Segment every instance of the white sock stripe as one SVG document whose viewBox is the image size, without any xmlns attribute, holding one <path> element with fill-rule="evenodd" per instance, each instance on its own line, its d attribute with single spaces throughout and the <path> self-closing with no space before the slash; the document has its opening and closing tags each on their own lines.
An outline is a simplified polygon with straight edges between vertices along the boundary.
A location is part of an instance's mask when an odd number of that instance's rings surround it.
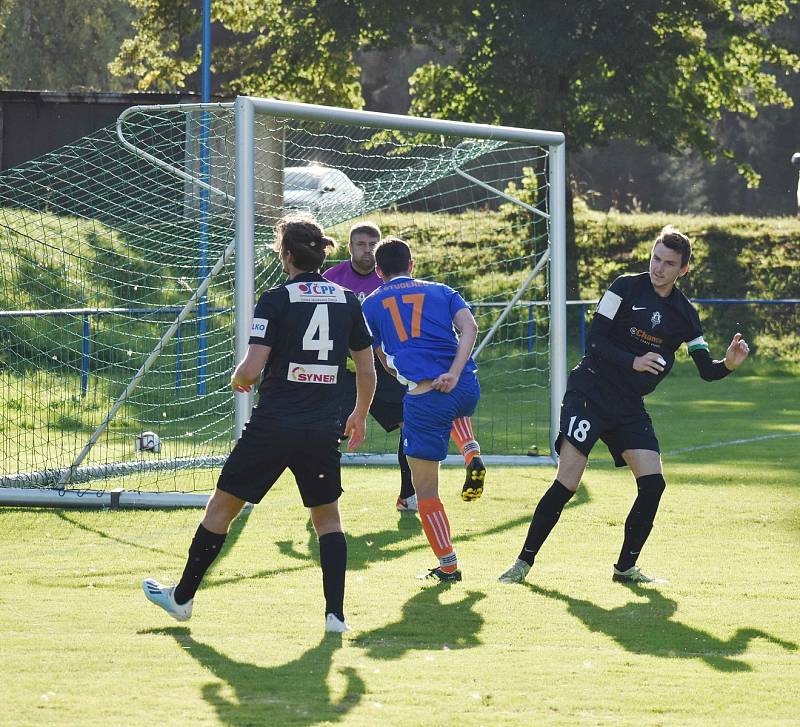
<svg viewBox="0 0 800 727">
<path fill-rule="evenodd" d="M 435 536 L 439 548 L 446 549 L 449 544 L 449 539 L 446 535 L 446 528 L 444 528 L 443 522 L 438 511 L 433 512 L 428 514 L 427 517 L 428 522 Z"/>
<path fill-rule="evenodd" d="M 440 565 L 445 567 L 450 566 L 457 565 L 457 557 L 454 549 L 452 552 L 446 555 L 439 558 Z"/>
<path fill-rule="evenodd" d="M 473 440 L 474 438 L 474 432 L 472 426 L 470 417 L 463 417 L 459 420 L 463 428 L 466 439 Z"/>
<path fill-rule="evenodd" d="M 437 511 L 432 514 L 436 520 L 441 533 L 441 538 L 440 547 L 445 548 L 452 547 L 449 531 L 444 515 L 443 511 Z"/>
<path fill-rule="evenodd" d="M 463 423 L 463 418 L 453 420 L 453 427 L 457 433 L 458 437 L 462 442 L 470 438 L 465 431 Z"/>
<path fill-rule="evenodd" d="M 436 513 L 432 513 L 427 516 L 428 522 L 433 532 L 435 538 L 437 542 L 438 547 L 443 549 L 447 546 L 443 540 L 439 522 L 435 517 Z"/>
</svg>

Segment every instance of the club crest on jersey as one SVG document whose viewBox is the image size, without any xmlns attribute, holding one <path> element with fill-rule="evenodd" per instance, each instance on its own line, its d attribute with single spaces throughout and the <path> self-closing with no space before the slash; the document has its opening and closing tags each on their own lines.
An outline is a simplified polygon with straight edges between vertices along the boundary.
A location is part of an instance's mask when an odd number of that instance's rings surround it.
<svg viewBox="0 0 800 727">
<path fill-rule="evenodd" d="M 290 284 L 286 286 L 289 296 L 290 302 L 333 303 L 345 303 L 346 301 L 344 290 L 338 285 L 325 281 L 310 281 Z"/>
<path fill-rule="evenodd" d="M 298 383 L 331 384 L 336 384 L 338 379 L 338 366 L 317 365 L 307 364 L 299 364 L 290 362 L 288 366 L 287 380 Z"/>
<path fill-rule="evenodd" d="M 660 311 L 655 311 L 651 318 L 651 328 L 654 328 L 659 325 L 662 321 L 662 317 Z"/>
</svg>

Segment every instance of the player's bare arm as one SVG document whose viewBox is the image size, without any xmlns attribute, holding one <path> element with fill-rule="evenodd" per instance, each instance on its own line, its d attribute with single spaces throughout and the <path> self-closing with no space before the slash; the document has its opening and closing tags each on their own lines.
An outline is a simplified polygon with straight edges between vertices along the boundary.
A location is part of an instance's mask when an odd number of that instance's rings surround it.
<svg viewBox="0 0 800 727">
<path fill-rule="evenodd" d="M 231 376 L 231 385 L 234 391 L 238 393 L 248 393 L 257 382 L 269 358 L 272 347 L 250 344 L 244 359 L 238 364 Z"/>
<path fill-rule="evenodd" d="M 351 355 L 356 367 L 356 404 L 345 425 L 344 434 L 349 437 L 348 442 L 348 452 L 356 449 L 363 443 L 366 432 L 366 420 L 376 387 L 376 376 L 372 349 L 369 347 L 359 351 L 351 351 Z"/>
<path fill-rule="evenodd" d="M 374 352 L 384 369 L 392 376 L 396 378 L 397 376 L 397 371 L 389 365 L 385 352 L 379 347 L 375 347 Z"/>
<path fill-rule="evenodd" d="M 478 331 L 478 326 L 471 312 L 466 308 L 461 308 L 454 317 L 453 322 L 460 335 L 455 356 L 448 372 L 440 375 L 432 381 L 432 388 L 447 393 L 453 390 L 456 386 L 462 371 L 473 350 Z"/>
</svg>

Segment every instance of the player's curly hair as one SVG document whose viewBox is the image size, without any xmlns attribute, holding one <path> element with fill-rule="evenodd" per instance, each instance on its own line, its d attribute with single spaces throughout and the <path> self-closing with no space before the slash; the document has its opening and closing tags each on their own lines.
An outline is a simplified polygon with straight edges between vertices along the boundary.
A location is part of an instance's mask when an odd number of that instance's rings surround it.
<svg viewBox="0 0 800 727">
<path fill-rule="evenodd" d="M 691 257 L 692 245 L 688 236 L 678 230 L 671 225 L 667 225 L 661 231 L 654 243 L 654 247 L 660 242 L 668 248 L 681 254 L 681 266 L 684 267 L 688 264 Z"/>
<path fill-rule="evenodd" d="M 276 225 L 276 239 L 273 248 L 281 256 L 291 252 L 295 267 L 306 272 L 318 270 L 324 262 L 328 252 L 336 250 L 337 244 L 333 238 L 325 235 L 322 228 L 311 215 L 293 214 L 281 218 Z"/>
</svg>

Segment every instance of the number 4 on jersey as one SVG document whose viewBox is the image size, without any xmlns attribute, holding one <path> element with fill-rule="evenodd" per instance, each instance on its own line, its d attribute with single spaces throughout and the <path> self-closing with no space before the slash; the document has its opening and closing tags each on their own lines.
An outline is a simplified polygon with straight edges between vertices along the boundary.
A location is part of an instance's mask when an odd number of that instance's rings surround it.
<svg viewBox="0 0 800 727">
<path fill-rule="evenodd" d="M 325 304 L 317 304 L 302 339 L 302 345 L 304 350 L 318 352 L 318 360 L 328 360 L 329 354 L 335 345 L 329 336 L 329 323 L 328 306 Z"/>
</svg>

